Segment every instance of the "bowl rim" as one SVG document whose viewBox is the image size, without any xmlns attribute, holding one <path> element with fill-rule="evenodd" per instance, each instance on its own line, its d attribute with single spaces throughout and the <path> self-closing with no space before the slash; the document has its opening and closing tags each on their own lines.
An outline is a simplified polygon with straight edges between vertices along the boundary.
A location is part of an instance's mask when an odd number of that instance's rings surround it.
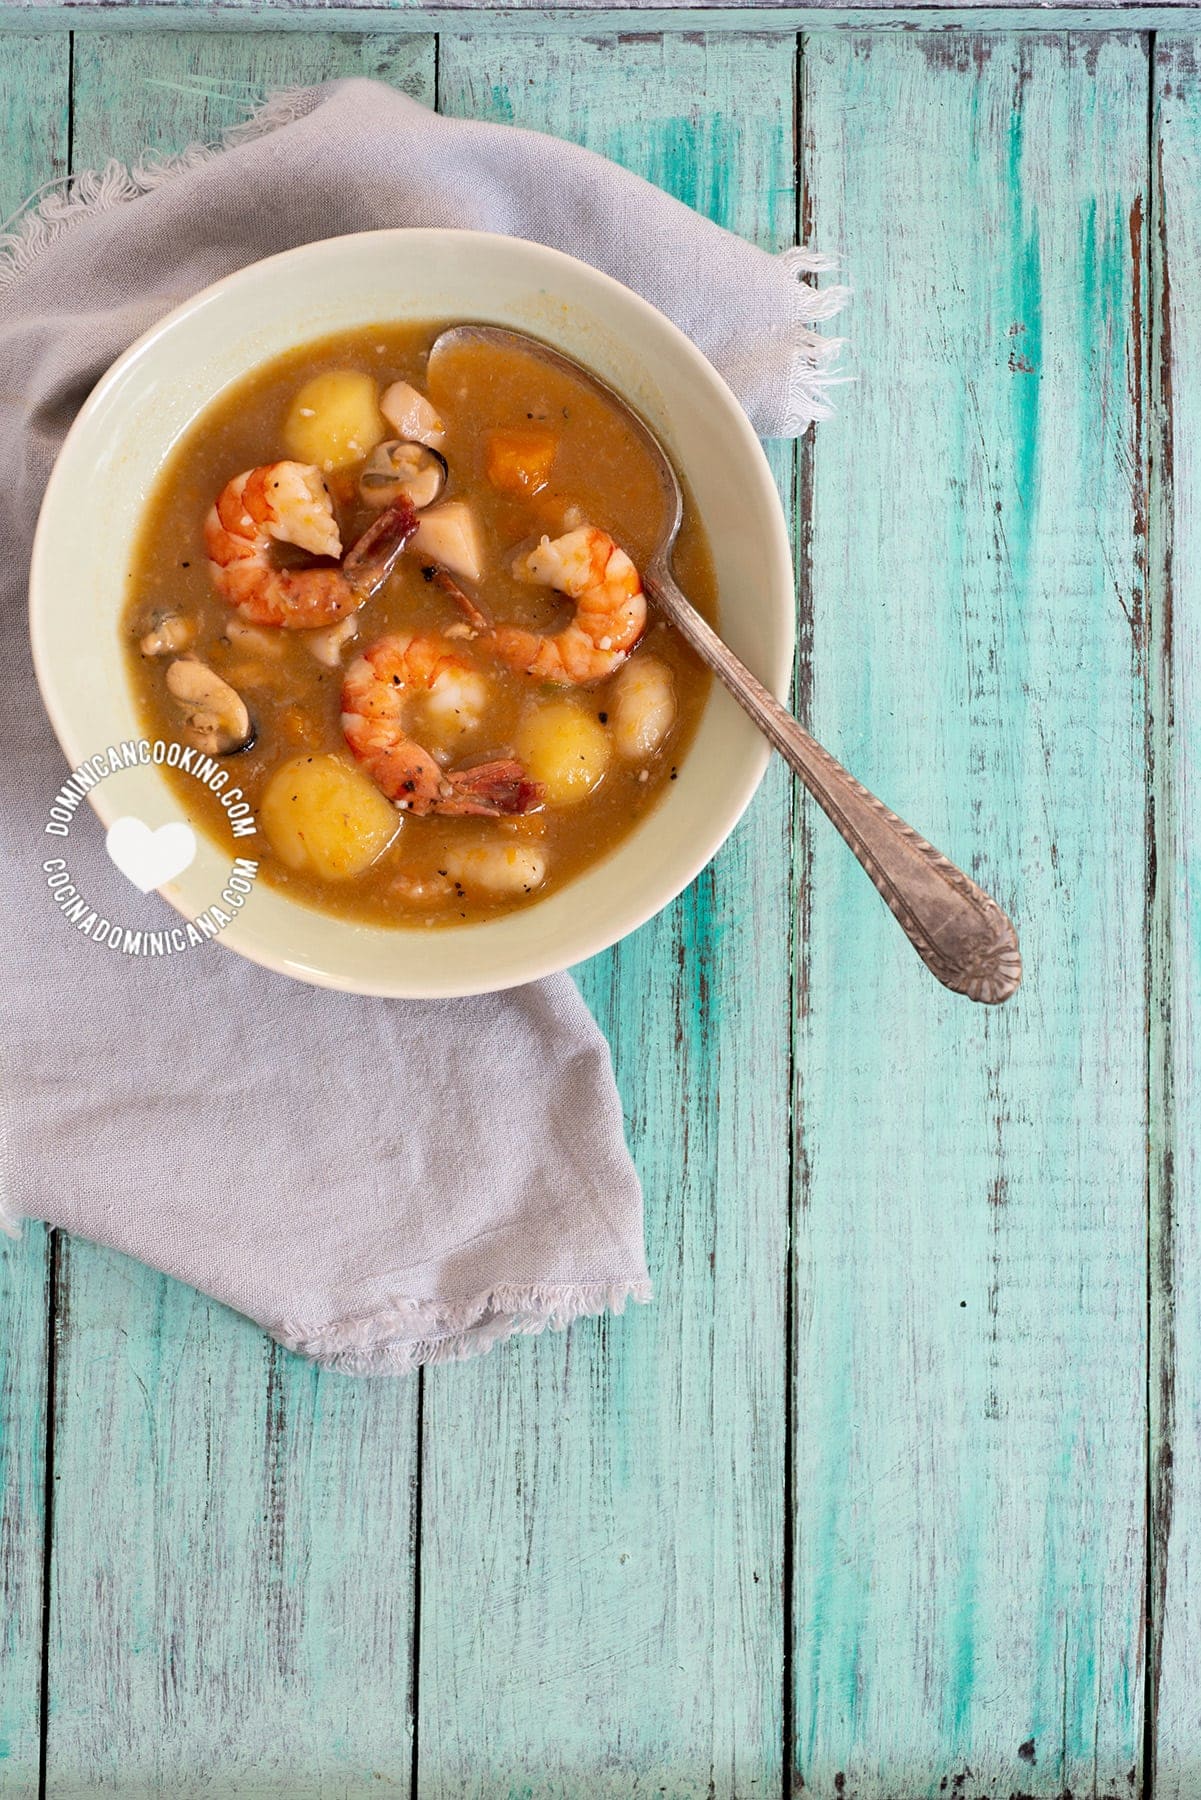
<svg viewBox="0 0 1201 1800">
<path fill-rule="evenodd" d="M 68 479 L 71 452 L 126 371 L 180 325 L 266 269 L 285 269 L 336 253 L 338 247 L 389 240 L 464 241 L 526 256 L 553 272 L 560 267 L 583 272 L 586 279 L 619 294 L 624 302 L 670 335 L 701 382 L 715 392 L 739 441 L 735 450 L 746 459 L 766 497 L 771 530 L 764 552 L 768 570 L 762 585 L 766 595 L 791 593 L 795 604 L 781 608 L 782 638 L 776 668 L 755 671 L 777 697 L 787 702 L 796 645 L 795 573 L 787 519 L 765 451 L 735 393 L 698 346 L 675 322 L 645 297 L 583 259 L 520 236 L 455 227 L 386 227 L 313 240 L 250 262 L 205 286 L 161 316 L 123 350 L 98 379 L 75 416 L 59 448 L 40 505 L 29 563 L 28 626 L 35 676 L 43 705 L 71 771 L 91 753 L 75 739 L 68 699 L 57 685 L 46 635 L 47 547 Z M 715 831 L 696 840 L 697 849 L 679 862 L 653 898 L 590 933 L 568 950 L 549 948 L 544 955 L 522 954 L 519 968 L 492 978 L 421 981 L 419 968 L 369 983 L 275 953 L 265 944 L 243 941 L 241 931 L 224 932 L 214 941 L 252 963 L 320 988 L 386 998 L 448 999 L 511 989 L 562 972 L 613 947 L 667 908 L 711 862 L 740 821 L 762 781 L 773 752 L 763 738 L 757 754 L 748 755 L 742 778 L 729 786 L 714 813 Z M 88 801 L 106 829 L 120 816 L 120 808 L 102 783 L 87 792 Z M 189 917 L 193 907 L 173 880 L 156 890 L 180 914 Z M 319 918 L 338 918 L 276 889 L 285 902 Z M 455 931 L 484 931 L 507 916 L 449 928 Z M 225 382 L 198 404 L 192 423 L 230 384 Z M 623 400 L 622 383 L 604 375 Z M 414 943 L 424 942 L 425 932 L 412 931 Z M 300 348 L 307 339 L 298 335 L 293 348 Z M 593 865 L 572 880 L 585 879 Z"/>
</svg>

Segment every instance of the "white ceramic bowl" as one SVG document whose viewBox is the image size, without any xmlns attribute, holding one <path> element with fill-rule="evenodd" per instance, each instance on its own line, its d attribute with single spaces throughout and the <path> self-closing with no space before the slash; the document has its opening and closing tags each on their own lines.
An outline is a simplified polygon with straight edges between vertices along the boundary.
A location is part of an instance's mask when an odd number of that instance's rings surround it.
<svg viewBox="0 0 1201 1800">
<path fill-rule="evenodd" d="M 227 385 L 283 351 L 337 330 L 388 320 L 485 320 L 531 331 L 585 363 L 625 395 L 657 431 L 687 482 L 709 535 L 719 586 L 722 628 L 732 647 L 777 694 L 786 694 L 794 641 L 794 588 L 787 531 L 772 475 L 752 428 L 726 385 L 688 339 L 649 304 L 613 280 L 568 256 L 522 240 L 462 231 L 395 229 L 318 242 L 255 264 L 206 289 L 162 320 L 115 363 L 86 402 L 64 443 L 43 504 L 33 553 L 30 598 L 33 652 L 42 695 L 70 765 L 141 733 L 117 630 L 132 544 L 163 461 L 203 408 Z M 712 695 L 679 775 L 648 819 L 593 869 L 536 905 L 494 921 L 434 931 L 381 928 L 324 915 L 262 884 L 217 942 L 263 965 L 318 985 L 387 996 L 434 997 L 498 990 L 565 968 L 613 944 L 668 904 L 710 860 L 744 811 L 767 765 L 767 746 L 723 690 Z M 179 801 L 150 766 L 101 784 L 89 795 L 104 824 L 130 812 L 153 827 L 179 816 Z M 230 856 L 203 837 L 195 863 L 161 892 L 187 917 L 209 906 L 229 874 Z"/>
</svg>

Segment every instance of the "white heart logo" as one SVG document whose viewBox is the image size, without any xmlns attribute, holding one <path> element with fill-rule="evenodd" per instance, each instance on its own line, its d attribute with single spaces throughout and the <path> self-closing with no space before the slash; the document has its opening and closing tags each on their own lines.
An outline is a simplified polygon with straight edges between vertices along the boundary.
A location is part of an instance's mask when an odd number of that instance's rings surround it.
<svg viewBox="0 0 1201 1800">
<path fill-rule="evenodd" d="M 166 824 L 154 830 L 135 817 L 125 816 L 115 820 L 106 835 L 106 849 L 115 866 L 144 894 L 176 877 L 189 867 L 195 858 L 197 850 L 196 835 L 189 824 L 179 821 Z"/>
</svg>

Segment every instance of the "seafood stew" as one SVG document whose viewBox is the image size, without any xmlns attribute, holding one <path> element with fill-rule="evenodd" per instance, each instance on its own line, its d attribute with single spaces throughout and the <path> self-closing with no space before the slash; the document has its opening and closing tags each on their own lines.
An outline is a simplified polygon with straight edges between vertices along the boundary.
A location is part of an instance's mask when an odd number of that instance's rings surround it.
<svg viewBox="0 0 1201 1800">
<path fill-rule="evenodd" d="M 193 425 L 169 461 L 149 505 L 131 569 L 124 625 L 129 672 L 147 734 L 178 740 L 230 765 L 258 818 L 261 877 L 311 906 L 378 925 L 429 926 L 476 920 L 532 903 L 604 856 L 654 806 L 676 774 L 704 705 L 709 676 L 690 650 L 648 609 L 638 572 L 661 537 L 663 500 L 645 450 L 626 422 L 589 384 L 511 348 L 466 340 L 427 360 L 438 325 L 385 325 L 344 332 L 276 359 L 225 391 Z M 715 580 L 702 528 L 688 507 L 673 558 L 676 575 L 702 612 L 715 615 Z M 222 844 L 230 832 L 220 798 L 188 775 L 166 771 L 186 817 Z"/>
</svg>

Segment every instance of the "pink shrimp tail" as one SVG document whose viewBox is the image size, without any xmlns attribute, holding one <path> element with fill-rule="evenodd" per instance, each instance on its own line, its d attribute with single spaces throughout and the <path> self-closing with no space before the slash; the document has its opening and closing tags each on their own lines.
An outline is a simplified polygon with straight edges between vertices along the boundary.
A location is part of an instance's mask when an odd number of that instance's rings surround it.
<svg viewBox="0 0 1201 1800">
<path fill-rule="evenodd" d="M 342 564 L 342 571 L 351 586 L 369 597 L 381 587 L 408 542 L 418 529 L 419 522 L 416 512 L 407 497 L 401 496 L 382 511 L 345 555 Z"/>
<path fill-rule="evenodd" d="M 493 816 L 526 813 L 538 805 L 542 798 L 539 784 L 529 779 L 522 765 L 514 760 L 498 760 L 466 770 L 452 772 L 446 777 L 454 790 L 453 795 L 441 801 L 437 809 L 445 814 L 460 815 Z"/>
</svg>

